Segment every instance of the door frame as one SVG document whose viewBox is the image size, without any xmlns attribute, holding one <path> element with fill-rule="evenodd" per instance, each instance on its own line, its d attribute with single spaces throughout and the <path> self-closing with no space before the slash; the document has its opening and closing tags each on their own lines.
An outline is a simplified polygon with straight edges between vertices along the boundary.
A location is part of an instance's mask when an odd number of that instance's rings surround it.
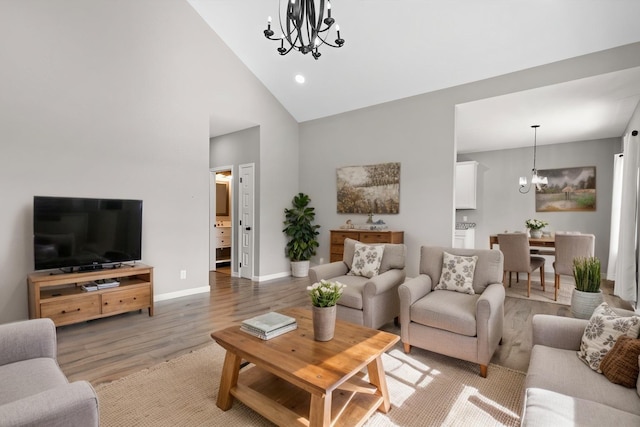
<svg viewBox="0 0 640 427">
<path fill-rule="evenodd" d="M 236 244 L 235 238 L 236 222 L 236 209 L 234 209 L 234 165 L 228 165 L 210 168 L 210 190 L 209 195 L 210 199 L 209 224 L 209 271 L 214 271 L 217 269 L 216 258 L 216 239 L 215 235 L 216 211 L 216 180 L 215 176 L 217 172 L 231 171 L 231 178 L 229 182 L 229 201 L 231 228 L 231 276 L 238 276 L 234 271 L 235 261 L 235 253 L 234 248 Z M 213 269 L 210 263 L 213 261 Z"/>
<path fill-rule="evenodd" d="M 238 225 L 237 234 L 239 244 L 237 246 L 237 259 L 242 261 L 242 236 L 244 224 L 241 227 L 239 223 L 243 213 L 242 200 L 242 189 L 240 183 L 242 169 L 246 167 L 250 167 L 252 171 L 252 181 L 251 186 L 252 190 L 251 195 L 252 199 L 251 208 L 252 210 L 251 215 L 253 223 L 252 226 L 252 234 L 250 252 L 251 261 L 249 269 L 250 269 L 249 277 L 243 276 L 241 267 L 238 267 L 238 276 L 248 278 L 251 280 L 255 280 L 255 257 L 256 249 L 255 251 L 256 240 L 255 238 L 257 229 L 256 225 L 255 206 L 255 162 L 238 164 L 238 195 L 239 199 L 237 220 L 233 223 Z"/>
</svg>

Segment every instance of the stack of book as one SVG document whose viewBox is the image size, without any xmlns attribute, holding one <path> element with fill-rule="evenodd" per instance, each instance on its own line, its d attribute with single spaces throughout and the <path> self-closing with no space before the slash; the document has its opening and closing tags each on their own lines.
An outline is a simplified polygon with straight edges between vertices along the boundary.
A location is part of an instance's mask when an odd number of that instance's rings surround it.
<svg viewBox="0 0 640 427">
<path fill-rule="evenodd" d="M 82 285 L 82 290 L 87 292 L 116 287 L 120 285 L 119 281 L 112 279 L 104 279 L 100 280 L 91 282 Z"/>
<path fill-rule="evenodd" d="M 290 331 L 297 329 L 297 324 L 295 318 L 274 312 L 269 312 L 246 320 L 242 322 L 240 329 L 245 332 L 262 339 L 267 340 L 283 334 Z"/>
</svg>

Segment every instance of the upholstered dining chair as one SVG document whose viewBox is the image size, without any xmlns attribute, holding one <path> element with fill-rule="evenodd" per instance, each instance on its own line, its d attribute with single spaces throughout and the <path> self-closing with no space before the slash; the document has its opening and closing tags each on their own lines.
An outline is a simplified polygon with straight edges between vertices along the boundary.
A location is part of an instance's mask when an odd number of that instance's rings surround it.
<svg viewBox="0 0 640 427">
<path fill-rule="evenodd" d="M 406 246 L 402 244 L 366 244 L 347 238 L 344 242 L 343 260 L 310 268 L 309 273 L 312 284 L 323 280 L 337 281 L 346 285 L 340 298 L 337 303 L 337 318 L 375 329 L 397 319 L 399 312 L 399 305 L 398 286 L 406 280 L 405 268 Z M 370 257 L 376 248 L 382 252 L 377 269 L 373 267 L 369 271 L 365 257 Z"/>
<path fill-rule="evenodd" d="M 419 275 L 399 285 L 400 306 L 401 340 L 407 354 L 413 346 L 479 364 L 481 377 L 486 377 L 488 364 L 501 341 L 503 332 L 505 290 L 501 281 L 503 274 L 503 255 L 499 250 L 481 249 L 465 249 L 421 246 Z"/>
<path fill-rule="evenodd" d="M 555 280 L 554 281 L 554 298 L 556 301 L 560 287 L 560 276 L 563 275 L 573 276 L 573 260 L 577 257 L 593 257 L 595 248 L 595 235 L 591 234 L 581 234 L 560 232 L 556 232 L 555 237 L 555 260 L 553 264 Z"/>
<path fill-rule="evenodd" d="M 531 256 L 528 236 L 524 233 L 506 233 L 504 234 L 498 234 L 498 242 L 500 249 L 504 256 L 504 272 L 503 283 L 507 283 L 507 272 L 509 272 L 508 286 L 511 287 L 511 273 L 516 272 L 518 282 L 518 272 L 527 272 L 527 297 L 530 297 L 531 283 L 531 273 L 540 268 L 540 279 L 543 292 L 545 289 L 544 270 L 545 258 L 537 256 Z"/>
</svg>

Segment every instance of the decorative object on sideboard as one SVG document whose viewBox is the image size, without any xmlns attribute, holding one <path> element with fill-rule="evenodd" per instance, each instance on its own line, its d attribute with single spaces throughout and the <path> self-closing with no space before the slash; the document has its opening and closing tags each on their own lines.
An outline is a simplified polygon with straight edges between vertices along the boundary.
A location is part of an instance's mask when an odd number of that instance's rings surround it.
<svg viewBox="0 0 640 427">
<path fill-rule="evenodd" d="M 547 185 L 548 181 L 547 177 L 540 176 L 536 168 L 537 141 L 537 129 L 541 125 L 534 125 L 530 126 L 534 129 L 533 164 L 531 181 L 528 183 L 526 176 L 521 176 L 519 179 L 519 186 L 520 184 L 519 192 L 525 194 L 529 192 L 532 185 L 535 185 L 538 190 L 541 190 L 542 185 Z"/>
<path fill-rule="evenodd" d="M 311 200 L 309 196 L 303 193 L 300 193 L 292 199 L 292 207 L 284 209 L 285 218 L 283 231 L 289 239 L 285 249 L 287 257 L 291 260 L 292 276 L 297 277 L 308 277 L 309 261 L 316 253 L 316 248 L 320 245 L 317 239 L 318 231 L 321 225 L 313 224 L 315 217 L 315 209 L 309 206 Z"/>
<path fill-rule="evenodd" d="M 305 54 L 311 53 L 316 61 L 320 56 L 319 47 L 325 45 L 336 48 L 342 47 L 345 41 L 340 35 L 340 29 L 331 14 L 331 4 L 329 0 L 281 0 L 279 7 L 279 24 L 282 34 L 276 38 L 271 26 L 272 19 L 269 15 L 267 26 L 263 33 L 267 39 L 280 42 L 280 47 L 276 49 L 280 55 L 287 55 L 292 49 Z M 336 38 L 333 44 L 327 39 L 335 23 Z M 282 7 L 282 2 L 286 2 L 286 7 Z M 285 48 L 285 39 L 288 46 Z"/>
<path fill-rule="evenodd" d="M 319 282 L 315 283 L 307 288 L 311 299 L 312 307 L 312 318 L 314 334 L 315 341 L 328 341 L 332 339 L 335 331 L 336 315 L 336 305 L 341 296 L 346 285 L 339 282 L 334 282 L 323 280 Z"/>
<path fill-rule="evenodd" d="M 576 286 L 572 294 L 571 305 L 571 313 L 576 317 L 584 319 L 589 319 L 595 310 L 603 301 L 603 296 L 600 288 L 601 280 L 601 265 L 600 260 L 596 257 L 578 257 L 573 260 L 574 268 L 574 278 Z"/>
</svg>

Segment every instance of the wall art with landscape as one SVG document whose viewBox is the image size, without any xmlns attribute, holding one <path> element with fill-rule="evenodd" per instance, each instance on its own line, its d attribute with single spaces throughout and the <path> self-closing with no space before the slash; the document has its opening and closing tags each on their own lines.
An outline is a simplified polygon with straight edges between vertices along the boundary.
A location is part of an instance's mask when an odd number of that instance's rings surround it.
<svg viewBox="0 0 640 427">
<path fill-rule="evenodd" d="M 350 166 L 337 168 L 337 213 L 386 214 L 399 214 L 400 173 L 400 163 L 382 163 L 382 164 L 359 166 Z"/>
<path fill-rule="evenodd" d="M 539 170 L 538 172 L 540 176 L 547 177 L 548 181 L 548 185 L 536 189 L 536 212 L 542 212 L 565 211 L 596 211 L 596 169 L 594 165 L 588 167 L 576 167 L 555 169 Z"/>
</svg>

